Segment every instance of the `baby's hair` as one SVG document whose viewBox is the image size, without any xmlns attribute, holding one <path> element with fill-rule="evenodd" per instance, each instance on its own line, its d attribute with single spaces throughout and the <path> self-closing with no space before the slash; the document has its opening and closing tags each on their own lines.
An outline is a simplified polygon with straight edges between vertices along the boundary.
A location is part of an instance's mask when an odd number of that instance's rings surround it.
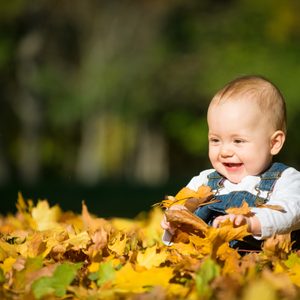
<svg viewBox="0 0 300 300">
<path fill-rule="evenodd" d="M 261 110 L 265 115 L 270 117 L 270 119 L 273 124 L 275 130 L 281 130 L 286 134 L 286 107 L 284 98 L 279 89 L 271 82 L 267 79 L 261 76 L 245 76 L 239 77 L 230 82 L 223 87 L 213 98 L 210 105 L 213 104 L 220 104 L 226 101 L 232 101 L 241 100 L 246 98 L 248 99 L 255 100 Z"/>
</svg>

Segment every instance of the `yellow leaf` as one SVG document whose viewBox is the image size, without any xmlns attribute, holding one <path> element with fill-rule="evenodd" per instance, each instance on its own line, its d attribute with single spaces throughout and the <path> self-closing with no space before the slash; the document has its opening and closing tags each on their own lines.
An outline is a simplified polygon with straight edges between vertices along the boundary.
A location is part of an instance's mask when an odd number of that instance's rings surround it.
<svg viewBox="0 0 300 300">
<path fill-rule="evenodd" d="M 93 262 L 89 265 L 88 269 L 90 273 L 97 272 L 99 269 L 100 263 L 98 262 Z"/>
<path fill-rule="evenodd" d="M 169 281 L 173 275 L 173 269 L 170 267 L 156 268 L 146 269 L 140 272 L 135 271 L 132 266 L 128 261 L 116 274 L 115 280 L 113 283 L 114 287 L 121 292 L 127 292 L 141 293 L 154 286 L 161 286 L 166 288 L 170 285 Z"/>
<path fill-rule="evenodd" d="M 253 281 L 248 285 L 246 286 L 243 295 L 242 299 L 245 300 L 252 300 L 257 298 L 267 300 L 277 300 L 278 298 L 276 294 L 276 290 L 265 280 L 261 279 Z"/>
<path fill-rule="evenodd" d="M 124 218 L 113 218 L 110 220 L 112 225 L 116 230 L 121 231 L 127 231 L 135 230 L 140 224 L 141 226 L 140 222 L 139 222 L 135 220 Z"/>
<path fill-rule="evenodd" d="M 43 239 L 43 236 L 38 232 L 27 238 L 26 242 L 20 245 L 19 246 L 18 248 L 20 253 L 24 256 L 31 257 L 35 257 L 43 253 L 46 249 L 46 243 Z"/>
<path fill-rule="evenodd" d="M 61 211 L 59 207 L 56 205 L 50 208 L 48 202 L 44 200 L 38 202 L 37 206 L 32 209 L 32 217 L 36 223 L 37 227 L 37 230 L 41 230 L 40 231 L 52 229 L 59 227 L 58 221 L 61 215 Z"/>
<path fill-rule="evenodd" d="M 91 239 L 90 238 L 89 234 L 85 231 L 82 232 L 78 234 L 70 234 L 70 238 L 63 242 L 63 244 L 67 245 L 71 245 L 76 249 L 86 248 L 88 243 L 89 243 Z"/>
<path fill-rule="evenodd" d="M 18 253 L 17 252 L 18 249 L 15 246 L 5 242 L 1 240 L 0 241 L 0 261 L 4 261 L 6 258 L 11 257 L 17 257 Z"/>
<path fill-rule="evenodd" d="M 120 232 L 119 231 L 117 235 L 108 246 L 109 250 L 110 250 L 116 253 L 121 256 L 122 255 L 124 254 L 127 240 L 126 234 L 124 235 Z"/>
<path fill-rule="evenodd" d="M 0 264 L 1 269 L 5 272 L 3 273 L 5 273 L 9 272 L 12 268 L 12 267 L 16 260 L 16 258 L 9 257 L 7 258 L 6 258 L 2 264 Z"/>
<path fill-rule="evenodd" d="M 157 252 L 157 246 L 153 246 L 146 249 L 144 253 L 140 252 L 138 252 L 137 257 L 137 263 L 141 266 L 146 267 L 144 268 L 150 269 L 153 267 L 158 267 L 161 263 L 165 262 L 166 258 L 167 258 L 168 254 L 167 252 L 162 250 L 158 253 Z"/>
<path fill-rule="evenodd" d="M 288 272 L 288 274 L 292 282 L 299 287 L 300 287 L 300 265 L 298 264 L 296 264 L 290 268 Z"/>
</svg>

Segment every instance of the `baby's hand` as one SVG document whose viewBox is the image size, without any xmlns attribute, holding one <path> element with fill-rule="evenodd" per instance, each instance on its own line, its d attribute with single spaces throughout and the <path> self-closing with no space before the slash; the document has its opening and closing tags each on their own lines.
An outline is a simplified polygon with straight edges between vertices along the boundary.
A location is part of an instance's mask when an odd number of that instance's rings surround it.
<svg viewBox="0 0 300 300">
<path fill-rule="evenodd" d="M 161 226 L 164 230 L 168 231 L 173 235 L 175 232 L 176 228 L 172 227 L 172 225 L 167 220 L 165 215 L 164 214 L 163 220 L 161 222 Z M 187 210 L 187 208 L 183 205 L 174 205 L 167 209 L 170 210 Z"/>
<path fill-rule="evenodd" d="M 216 228 L 220 226 L 220 223 L 228 219 L 236 226 L 241 226 L 247 224 L 248 226 L 248 230 L 250 229 L 250 225 L 251 225 L 249 218 L 243 215 L 227 214 L 228 215 L 219 216 L 215 218 L 212 224 L 212 226 Z"/>
</svg>

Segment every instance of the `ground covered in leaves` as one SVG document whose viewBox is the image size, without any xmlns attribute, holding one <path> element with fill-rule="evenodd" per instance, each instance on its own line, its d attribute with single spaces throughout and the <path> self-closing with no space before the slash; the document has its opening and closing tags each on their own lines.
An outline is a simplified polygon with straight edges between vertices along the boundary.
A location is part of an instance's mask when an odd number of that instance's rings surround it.
<svg viewBox="0 0 300 300">
<path fill-rule="evenodd" d="M 247 233 L 244 227 L 233 228 L 230 222 L 224 222 L 220 229 L 208 228 L 200 234 L 190 234 L 184 241 L 165 246 L 161 241 L 162 232 L 160 225 L 163 212 L 161 208 L 156 207 L 135 219 L 103 219 L 90 214 L 85 204 L 82 205 L 82 213 L 64 212 L 57 206 L 50 207 L 47 201 L 39 201 L 35 204 L 31 201 L 25 201 L 20 194 L 17 205 L 18 211 L 15 215 L 1 216 L 0 221 L 0 299 L 159 299 L 239 299 L 250 300 L 258 296 L 263 300 L 288 299 L 300 299 L 300 253 L 291 250 L 291 243 L 285 236 L 272 238 L 266 241 L 261 252 L 239 252 L 229 247 L 229 241 L 243 238 Z"/>
</svg>

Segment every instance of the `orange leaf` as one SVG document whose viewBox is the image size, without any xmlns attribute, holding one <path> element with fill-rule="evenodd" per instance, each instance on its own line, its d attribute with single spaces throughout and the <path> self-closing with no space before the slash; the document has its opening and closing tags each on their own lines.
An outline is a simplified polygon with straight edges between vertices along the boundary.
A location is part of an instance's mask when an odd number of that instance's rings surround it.
<svg viewBox="0 0 300 300">
<path fill-rule="evenodd" d="M 213 194 L 210 187 L 208 186 L 203 185 L 199 187 L 197 191 L 192 190 L 187 187 L 182 188 L 176 195 L 175 197 L 171 196 L 167 196 L 167 199 L 164 200 L 159 204 L 163 207 L 168 208 L 174 205 L 185 205 L 188 200 L 190 199 L 194 199 L 197 201 L 196 202 L 192 204 L 193 208 L 194 209 L 190 209 L 191 211 L 195 210 L 198 206 L 205 204 L 208 201 L 213 197 Z"/>
<path fill-rule="evenodd" d="M 187 187 L 182 188 L 176 195 L 175 198 L 178 200 L 182 200 L 195 197 L 196 198 L 204 198 L 209 196 L 212 195 L 211 189 L 209 186 L 201 185 L 198 189 L 197 191 L 192 190 Z"/>
<path fill-rule="evenodd" d="M 233 207 L 226 210 L 227 215 L 228 214 L 243 215 L 247 216 L 252 215 L 252 214 L 251 210 L 248 204 L 244 199 L 242 205 L 243 206 L 237 207 Z"/>
</svg>

